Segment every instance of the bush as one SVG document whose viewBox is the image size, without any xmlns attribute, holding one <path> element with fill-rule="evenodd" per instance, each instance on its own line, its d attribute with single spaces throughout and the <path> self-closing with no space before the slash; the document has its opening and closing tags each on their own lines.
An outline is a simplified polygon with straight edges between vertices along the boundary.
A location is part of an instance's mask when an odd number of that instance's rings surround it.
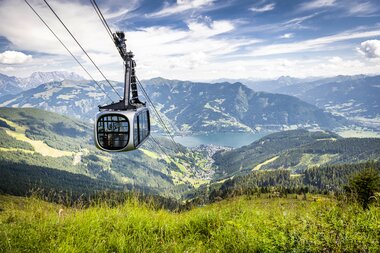
<svg viewBox="0 0 380 253">
<path fill-rule="evenodd" d="M 362 205 L 363 209 L 367 209 L 372 199 L 374 199 L 377 191 L 380 191 L 380 172 L 374 169 L 370 168 L 362 171 L 355 175 L 349 180 L 349 184 L 346 188 L 346 192 L 350 194 L 350 196 L 355 198 L 358 203 Z"/>
</svg>

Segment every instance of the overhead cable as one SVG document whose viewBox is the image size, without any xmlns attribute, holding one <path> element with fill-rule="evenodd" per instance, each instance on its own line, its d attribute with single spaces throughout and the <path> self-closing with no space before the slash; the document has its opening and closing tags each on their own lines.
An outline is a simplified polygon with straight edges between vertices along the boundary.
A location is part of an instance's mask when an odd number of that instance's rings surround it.
<svg viewBox="0 0 380 253">
<path fill-rule="evenodd" d="M 101 86 L 92 76 L 80 62 L 77 58 L 68 48 L 63 42 L 57 35 L 50 27 L 45 21 L 38 13 L 30 4 L 27 0 L 24 0 L 31 9 L 38 17 L 44 24 L 55 37 L 67 51 L 75 60 L 87 74 L 96 84 L 105 95 L 113 102 L 112 98 L 111 98 Z"/>
<path fill-rule="evenodd" d="M 122 99 L 121 95 L 118 92 L 108 79 L 106 77 L 100 69 L 88 54 L 86 51 L 78 41 L 68 28 L 61 19 L 50 5 L 46 0 L 44 0 L 45 3 L 53 13 L 60 22 L 64 27 L 66 30 L 78 45 L 82 50 L 95 67 L 103 77 L 106 81 L 121 99 Z"/>
<path fill-rule="evenodd" d="M 90 0 L 91 3 L 94 9 L 102 23 L 107 32 L 107 33 L 110 37 L 113 43 L 114 43 L 114 41 L 111 29 L 110 28 L 100 9 L 95 1 L 96 0 Z"/>
<path fill-rule="evenodd" d="M 165 123 L 159 113 L 146 91 L 142 85 L 140 81 L 136 75 L 136 80 L 137 80 L 140 87 L 144 95 L 148 101 L 152 106 L 159 120 L 159 122 L 164 128 L 168 134 L 170 138 L 173 143 L 177 148 L 177 149 L 179 152 L 178 143 L 175 142 L 174 139 Z"/>
<path fill-rule="evenodd" d="M 159 148 L 168 158 L 169 160 L 170 158 L 170 157 L 166 152 L 164 149 L 155 138 L 151 135 L 150 134 L 150 138 L 147 140 L 150 140 L 151 139 Z"/>
</svg>

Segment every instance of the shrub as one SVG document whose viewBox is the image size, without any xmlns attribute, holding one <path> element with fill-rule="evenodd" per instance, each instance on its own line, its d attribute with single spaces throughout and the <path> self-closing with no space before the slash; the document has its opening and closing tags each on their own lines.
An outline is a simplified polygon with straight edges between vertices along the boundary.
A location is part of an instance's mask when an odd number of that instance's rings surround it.
<svg viewBox="0 0 380 253">
<path fill-rule="evenodd" d="M 359 204 L 364 208 L 362 209 L 368 209 L 369 205 L 371 201 L 375 196 L 377 191 L 380 191 L 380 172 L 374 169 L 370 168 L 362 171 L 355 175 L 349 180 L 349 184 L 346 188 L 346 192 L 352 197 L 354 197 Z"/>
</svg>

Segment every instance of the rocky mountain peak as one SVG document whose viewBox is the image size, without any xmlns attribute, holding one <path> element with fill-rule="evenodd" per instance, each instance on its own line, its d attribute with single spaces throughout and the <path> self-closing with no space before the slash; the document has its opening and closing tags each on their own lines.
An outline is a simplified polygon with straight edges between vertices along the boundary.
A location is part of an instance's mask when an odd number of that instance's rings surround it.
<svg viewBox="0 0 380 253">
<path fill-rule="evenodd" d="M 25 78 L 20 78 L 18 79 L 20 84 L 18 85 L 24 90 L 37 87 L 39 85 L 45 83 L 56 81 L 70 80 L 77 81 L 85 80 L 83 77 L 73 72 L 59 71 L 55 71 L 51 72 L 36 72 L 32 73 L 29 77 Z"/>
</svg>

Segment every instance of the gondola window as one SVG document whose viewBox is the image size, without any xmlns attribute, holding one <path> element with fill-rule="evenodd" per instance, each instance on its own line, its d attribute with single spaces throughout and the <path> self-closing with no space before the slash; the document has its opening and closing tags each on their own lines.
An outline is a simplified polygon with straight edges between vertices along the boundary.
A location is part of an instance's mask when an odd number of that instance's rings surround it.
<svg viewBox="0 0 380 253">
<path fill-rule="evenodd" d="M 99 118 L 97 123 L 98 125 L 98 137 L 99 143 L 102 148 L 113 150 L 117 150 L 125 148 L 127 146 L 129 139 L 129 123 L 127 118 L 121 115 L 105 115 Z"/>
</svg>

